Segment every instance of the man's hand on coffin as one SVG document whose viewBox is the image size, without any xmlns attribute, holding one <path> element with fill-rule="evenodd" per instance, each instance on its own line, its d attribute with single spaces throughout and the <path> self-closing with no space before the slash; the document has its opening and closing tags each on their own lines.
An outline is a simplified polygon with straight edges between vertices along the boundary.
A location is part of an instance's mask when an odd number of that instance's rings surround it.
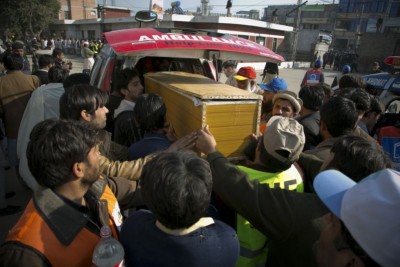
<svg viewBox="0 0 400 267">
<path fill-rule="evenodd" d="M 164 130 L 163 130 L 165 135 L 169 141 L 174 142 L 178 140 L 176 139 L 178 139 L 174 130 L 172 126 L 169 122 L 165 122 L 164 126 Z"/>
<path fill-rule="evenodd" d="M 196 147 L 199 151 L 207 155 L 216 151 L 217 151 L 217 145 L 216 141 L 214 137 L 210 131 L 208 125 L 206 125 L 203 129 L 199 129 L 197 132 L 197 136 Z"/>
<path fill-rule="evenodd" d="M 250 137 L 251 139 L 257 142 L 258 142 L 259 138 L 260 138 L 264 135 L 260 132 L 259 132 L 256 134 L 252 133 Z"/>
<path fill-rule="evenodd" d="M 166 151 L 168 152 L 172 152 L 183 149 L 190 149 L 194 147 L 196 143 L 197 136 L 197 132 L 193 132 L 189 134 L 184 136 L 173 143 L 172 143 Z"/>
</svg>

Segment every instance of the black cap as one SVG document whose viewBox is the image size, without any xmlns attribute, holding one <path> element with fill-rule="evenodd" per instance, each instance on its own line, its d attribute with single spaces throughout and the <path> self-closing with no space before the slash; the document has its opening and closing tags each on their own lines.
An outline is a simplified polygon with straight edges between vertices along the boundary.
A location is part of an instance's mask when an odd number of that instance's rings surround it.
<svg viewBox="0 0 400 267">
<path fill-rule="evenodd" d="M 24 49 L 24 44 L 20 41 L 15 41 L 12 45 L 12 49 Z"/>
</svg>

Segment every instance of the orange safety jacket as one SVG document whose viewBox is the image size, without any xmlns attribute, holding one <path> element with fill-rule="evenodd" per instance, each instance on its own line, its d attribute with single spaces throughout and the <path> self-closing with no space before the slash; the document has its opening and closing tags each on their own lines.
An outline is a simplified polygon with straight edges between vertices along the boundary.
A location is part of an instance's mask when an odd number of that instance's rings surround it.
<svg viewBox="0 0 400 267">
<path fill-rule="evenodd" d="M 386 154 L 388 155 L 392 162 L 393 168 L 394 169 L 400 172 L 400 124 L 395 124 L 397 125 L 383 127 L 378 130 L 378 141 L 381 145 Z"/>
<path fill-rule="evenodd" d="M 6 242 L 19 242 L 32 248 L 41 254 L 51 266 L 67 266 L 82 267 L 92 266 L 92 254 L 96 245 L 100 240 L 100 235 L 85 227 L 90 218 L 67 204 L 61 199 L 50 189 L 45 189 L 29 201 L 26 209 L 18 222 L 13 228 L 7 237 Z M 103 225 L 105 219 L 112 230 L 112 234 L 114 238 L 118 239 L 119 234 L 118 229 L 122 222 L 122 218 L 117 200 L 104 179 L 99 179 L 91 188 L 88 192 L 92 198 L 97 196 L 97 204 L 99 211 L 100 219 Z"/>
<path fill-rule="evenodd" d="M 321 76 L 323 75 L 321 71 L 318 69 L 314 69 L 312 70 L 308 70 L 305 75 L 304 85 L 310 85 L 308 86 L 316 85 L 320 84 L 322 81 Z"/>
</svg>

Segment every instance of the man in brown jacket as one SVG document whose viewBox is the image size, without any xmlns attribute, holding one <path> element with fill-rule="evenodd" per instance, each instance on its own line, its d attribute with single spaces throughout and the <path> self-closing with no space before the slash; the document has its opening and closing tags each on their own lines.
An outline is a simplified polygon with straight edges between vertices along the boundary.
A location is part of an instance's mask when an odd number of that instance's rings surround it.
<svg viewBox="0 0 400 267">
<path fill-rule="evenodd" d="M 17 139 L 20 122 L 26 106 L 31 94 L 36 88 L 40 86 L 39 78 L 37 76 L 24 74 L 22 71 L 23 67 L 23 59 L 19 54 L 7 54 L 3 59 L 5 68 L 7 69 L 7 75 L 0 77 L 0 108 L 4 118 L 5 130 L 8 142 L 8 157 L 11 165 L 15 168 L 18 164 L 18 160 L 16 151 L 17 143 Z"/>
</svg>

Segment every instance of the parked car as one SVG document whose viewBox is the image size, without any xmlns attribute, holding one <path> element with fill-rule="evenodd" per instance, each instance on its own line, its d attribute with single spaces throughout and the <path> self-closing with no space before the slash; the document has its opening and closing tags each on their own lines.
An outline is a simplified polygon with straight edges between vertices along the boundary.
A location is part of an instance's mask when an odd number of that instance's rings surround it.
<svg viewBox="0 0 400 267">
<path fill-rule="evenodd" d="M 195 30 L 139 28 L 107 32 L 103 34 L 104 45 L 97 58 L 91 73 L 91 83 L 105 91 L 110 92 L 117 89 L 116 77 L 120 70 L 129 67 L 136 67 L 141 74 L 151 71 L 182 71 L 204 75 L 218 81 L 218 72 L 221 62 L 228 60 L 234 60 L 240 62 L 269 62 L 273 64 L 279 64 L 284 58 L 265 47 L 254 42 L 230 35 Z"/>
<path fill-rule="evenodd" d="M 375 133 L 376 129 L 389 125 L 393 125 L 399 121 L 400 107 L 400 56 L 392 56 L 385 59 L 384 63 L 393 67 L 393 73 L 384 72 L 375 74 L 366 75 L 362 77 L 367 83 L 368 89 L 373 91 L 374 94 L 376 94 L 385 106 L 385 113 L 379 120 L 372 132 Z"/>
</svg>

